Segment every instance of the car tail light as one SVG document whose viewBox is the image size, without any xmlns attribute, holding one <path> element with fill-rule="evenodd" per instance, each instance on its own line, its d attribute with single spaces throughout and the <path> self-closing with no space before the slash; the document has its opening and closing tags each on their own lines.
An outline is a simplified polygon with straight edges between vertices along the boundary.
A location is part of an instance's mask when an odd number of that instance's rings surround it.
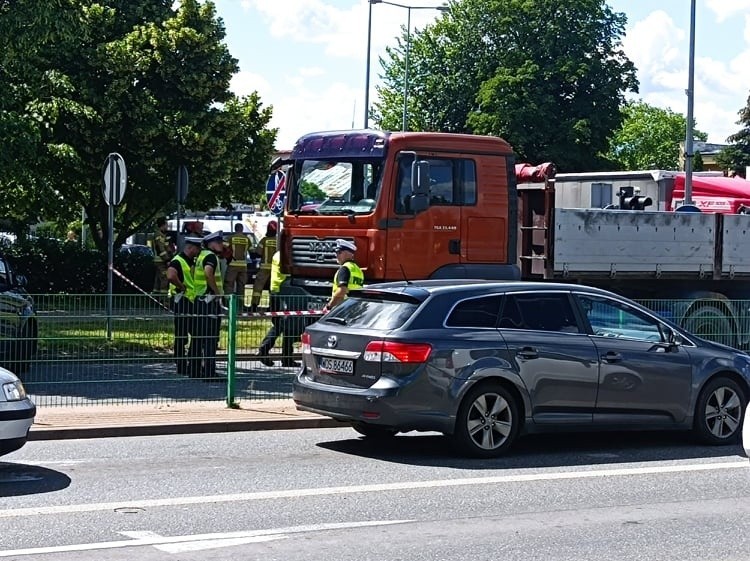
<svg viewBox="0 0 750 561">
<path fill-rule="evenodd" d="M 372 362 L 424 363 L 428 359 L 432 349 L 431 345 L 424 343 L 405 343 L 390 341 L 371 341 L 367 346 L 364 353 L 364 360 Z"/>
<path fill-rule="evenodd" d="M 301 336 L 301 350 L 302 354 L 312 354 L 311 347 L 311 338 L 309 333 L 303 332 Z"/>
</svg>

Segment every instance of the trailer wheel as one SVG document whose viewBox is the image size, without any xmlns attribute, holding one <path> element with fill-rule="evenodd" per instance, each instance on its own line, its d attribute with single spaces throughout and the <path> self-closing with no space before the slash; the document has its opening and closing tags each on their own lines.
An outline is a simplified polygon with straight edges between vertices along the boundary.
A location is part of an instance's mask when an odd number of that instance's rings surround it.
<svg viewBox="0 0 750 561">
<path fill-rule="evenodd" d="M 727 311 L 717 306 L 708 304 L 697 307 L 689 311 L 682 323 L 683 327 L 690 332 L 700 337 L 733 347 L 737 347 L 737 339 L 733 324 L 729 316 Z"/>
</svg>

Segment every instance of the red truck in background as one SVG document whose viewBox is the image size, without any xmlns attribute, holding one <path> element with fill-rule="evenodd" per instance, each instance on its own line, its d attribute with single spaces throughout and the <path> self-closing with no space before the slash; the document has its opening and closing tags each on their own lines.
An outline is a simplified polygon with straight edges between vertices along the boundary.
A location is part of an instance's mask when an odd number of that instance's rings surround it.
<svg viewBox="0 0 750 561">
<path fill-rule="evenodd" d="M 750 241 L 750 218 L 739 215 L 647 211 L 555 208 L 554 166 L 517 166 L 511 146 L 501 138 L 461 134 L 356 130 L 313 133 L 299 138 L 288 160 L 274 163 L 287 166 L 285 207 L 280 238 L 283 270 L 292 278 L 283 288 L 288 294 L 307 297 L 308 308 L 322 304 L 330 294 L 332 278 L 337 267 L 333 248 L 337 237 L 356 242 L 356 260 L 365 273 L 365 283 L 423 279 L 479 278 L 488 279 L 563 280 L 603 287 L 636 299 L 679 299 L 681 303 L 659 312 L 696 333 L 736 346 L 747 345 L 750 267 L 747 251 Z M 305 195 L 310 192 L 325 193 L 325 200 L 312 205 Z"/>
</svg>

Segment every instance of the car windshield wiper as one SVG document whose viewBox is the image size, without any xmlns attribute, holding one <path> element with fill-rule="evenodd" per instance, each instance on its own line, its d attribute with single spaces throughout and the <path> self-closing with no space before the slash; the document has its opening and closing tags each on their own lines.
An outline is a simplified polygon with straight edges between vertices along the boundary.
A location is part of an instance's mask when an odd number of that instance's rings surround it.
<svg viewBox="0 0 750 561">
<path fill-rule="evenodd" d="M 337 317 L 326 317 L 322 320 L 329 322 L 336 323 L 342 325 L 347 325 L 347 321 L 345 319 Z"/>
</svg>

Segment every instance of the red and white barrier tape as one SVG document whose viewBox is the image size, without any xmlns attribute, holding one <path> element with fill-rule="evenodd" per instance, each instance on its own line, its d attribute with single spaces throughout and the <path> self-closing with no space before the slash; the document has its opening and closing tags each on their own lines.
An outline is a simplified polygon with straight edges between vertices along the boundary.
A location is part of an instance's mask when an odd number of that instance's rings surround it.
<svg viewBox="0 0 750 561">
<path fill-rule="evenodd" d="M 286 311 L 266 312 L 244 312 L 237 315 L 240 317 L 271 317 L 288 316 L 292 317 L 297 316 L 320 316 L 324 315 L 322 311 L 318 310 L 284 310 Z"/>
<path fill-rule="evenodd" d="M 144 290 L 112 266 L 111 269 L 113 273 L 122 279 L 131 286 L 140 292 L 145 295 L 151 300 L 157 303 L 161 307 L 171 313 L 172 311 L 169 307 L 165 305 L 159 300 Z"/>
<path fill-rule="evenodd" d="M 271 317 L 288 316 L 292 317 L 297 316 L 321 316 L 325 314 L 320 310 L 284 310 L 286 311 L 266 312 L 250 312 L 238 314 L 238 317 L 246 318 L 255 317 Z M 143 294 L 163 308 L 171 313 L 172 311 L 169 307 L 165 305 L 151 294 L 144 290 L 112 266 L 112 272 L 122 279 L 131 286 Z"/>
</svg>

